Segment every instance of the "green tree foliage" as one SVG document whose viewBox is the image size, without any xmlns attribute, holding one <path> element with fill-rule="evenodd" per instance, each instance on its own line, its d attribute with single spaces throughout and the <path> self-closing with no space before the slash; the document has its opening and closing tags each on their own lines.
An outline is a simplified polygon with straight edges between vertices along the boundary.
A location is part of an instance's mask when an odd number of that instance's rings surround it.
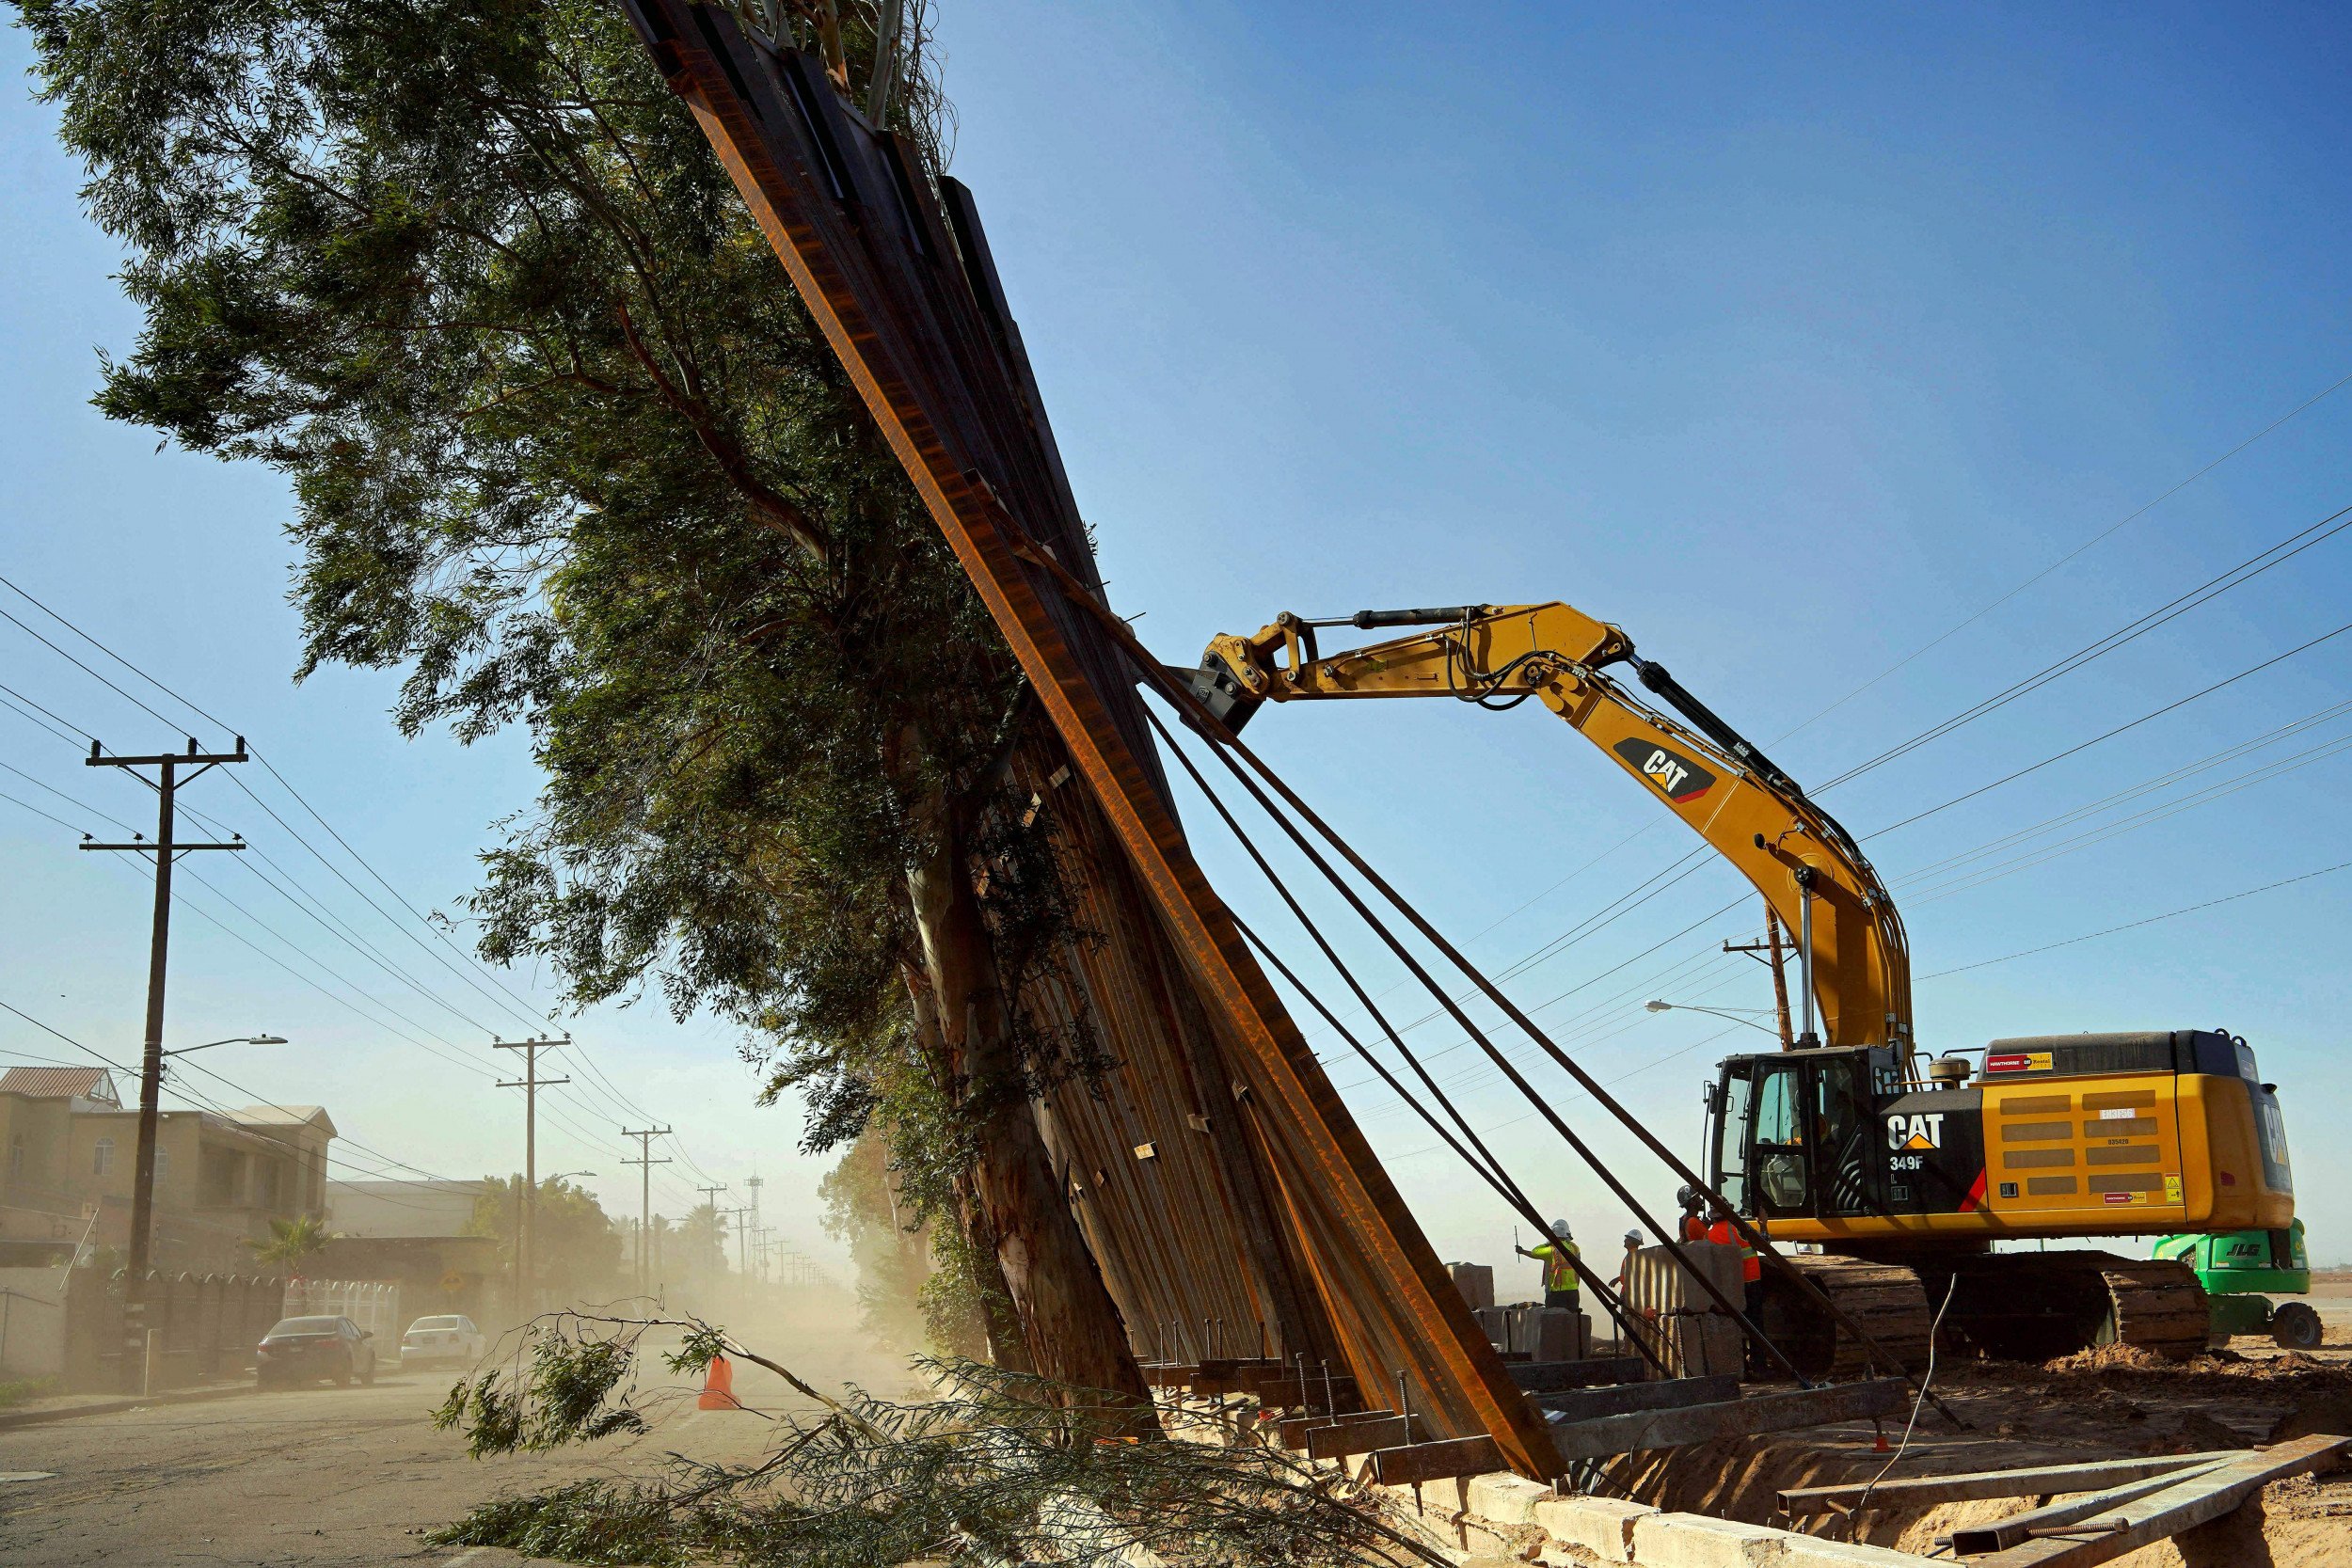
<svg viewBox="0 0 2352 1568">
<path fill-rule="evenodd" d="M 972 1288 L 973 1270 L 935 1257 L 935 1249 L 950 1249 L 961 1243 L 961 1234 L 931 1223 L 930 1209 L 900 1190 L 912 1184 L 894 1165 L 887 1129 L 898 1123 L 878 1119 L 870 1121 L 819 1184 L 826 1232 L 848 1243 L 858 1271 L 862 1326 L 881 1343 L 909 1350 L 927 1344 L 947 1354 L 975 1357 L 985 1351 L 982 1308 Z"/>
<path fill-rule="evenodd" d="M 253 1253 L 257 1263 L 296 1272 L 305 1259 L 322 1250 L 330 1237 L 321 1218 L 306 1215 L 291 1219 L 271 1218 L 268 1238 L 246 1238 L 242 1244 Z"/>
<path fill-rule="evenodd" d="M 394 718 L 406 733 L 443 723 L 467 739 L 521 723 L 548 781 L 534 808 L 509 819 L 474 901 L 492 959 L 548 958 L 580 1006 L 659 990 L 680 1015 L 706 1006 L 737 1022 L 811 1104 L 810 1148 L 845 1145 L 881 1109 L 925 1178 L 912 1190 L 924 1217 L 952 1213 L 990 1300 L 1006 1296 L 998 1248 L 1064 1287 L 1040 1292 L 1077 1317 L 1073 1348 L 1118 1343 L 1111 1312 L 1068 1215 L 1003 1196 L 1054 1188 L 1025 1101 L 1045 1081 L 1092 1063 L 1086 1040 L 1027 1020 L 1020 1000 L 1066 940 L 1043 834 L 991 840 L 993 772 L 1023 716 L 1019 673 L 694 124 L 609 0 L 18 0 L 65 143 L 88 164 L 87 208 L 127 249 L 122 283 L 145 319 L 135 347 L 105 364 L 98 406 L 197 451 L 271 464 L 293 484 L 305 673 L 329 661 L 405 673 Z M 944 122 L 916 5 L 898 36 L 891 119 L 936 154 Z M 832 40 L 843 79 L 875 74 L 874 5 L 765 7 Z M 976 912 L 973 868 L 987 858 L 993 890 Z"/>
<path fill-rule="evenodd" d="M 487 1502 L 435 1538 L 447 1544 L 490 1545 L 580 1562 L 674 1564 L 709 1560 L 811 1568 L 888 1568 L 892 1564 L 991 1565 L 1047 1561 L 1087 1568 L 1144 1560 L 1302 1568 L 1448 1560 L 1385 1513 L 1377 1493 L 1256 1441 L 1136 1442 L 1133 1405 L 1123 1397 L 1068 1387 L 1041 1391 L 1032 1377 L 954 1358 L 924 1358 L 917 1367 L 942 1395 L 919 1403 L 893 1403 L 850 1388 L 834 1398 L 707 1325 L 563 1316 L 536 1323 L 509 1365 L 454 1387 L 437 1419 L 464 1432 L 477 1455 L 546 1449 L 645 1428 L 633 1374 L 641 1338 L 655 1326 L 688 1329 L 682 1348 L 666 1358 L 673 1372 L 698 1370 L 716 1353 L 757 1362 L 785 1377 L 823 1414 L 780 1417 L 766 1451 L 750 1461 L 674 1462 L 667 1476 L 650 1481 L 591 1480 Z"/>
<path fill-rule="evenodd" d="M 619 1290 L 623 1279 L 624 1238 L 591 1193 L 567 1181 L 550 1179 L 538 1184 L 532 1228 L 532 1270 L 537 1284 L 532 1299 L 568 1301 L 604 1297 Z M 468 1233 L 499 1241 L 501 1269 L 514 1267 L 520 1196 L 525 1187 L 520 1178 L 486 1177 L 476 1200 Z"/>
<path fill-rule="evenodd" d="M 663 1259 L 666 1268 L 674 1262 L 681 1278 L 709 1278 L 724 1273 L 728 1267 L 728 1225 L 714 1204 L 707 1202 L 691 1210 L 670 1235 L 664 1238 Z"/>
</svg>

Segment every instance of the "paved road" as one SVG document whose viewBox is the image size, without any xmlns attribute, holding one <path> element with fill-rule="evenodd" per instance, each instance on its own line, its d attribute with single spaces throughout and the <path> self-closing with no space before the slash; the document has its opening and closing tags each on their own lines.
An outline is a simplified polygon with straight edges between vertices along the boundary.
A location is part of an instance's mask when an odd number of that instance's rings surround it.
<svg viewBox="0 0 2352 1568">
<path fill-rule="evenodd" d="M 672 1384 L 646 1435 L 558 1453 L 471 1461 L 455 1434 L 435 1431 L 427 1413 L 450 1379 L 388 1371 L 374 1386 L 273 1391 L 0 1432 L 0 1476 L 46 1470 L 53 1480 L 0 1480 L 0 1561 L 20 1568 L 105 1563 L 148 1565 L 295 1564 L 323 1568 L 405 1561 L 485 1567 L 526 1560 L 505 1552 L 429 1545 L 424 1534 L 499 1493 L 594 1474 L 651 1476 L 672 1450 L 700 1459 L 748 1458 L 764 1447 L 771 1423 L 749 1411 L 698 1411 L 691 1388 Z M 888 1375 L 889 1365 L 856 1347 L 803 1345 L 808 1367 L 821 1376 Z M 738 1396 L 761 1410 L 807 1409 L 771 1376 L 753 1369 L 738 1372 Z M 667 1382 L 656 1368 L 644 1381 Z"/>
</svg>

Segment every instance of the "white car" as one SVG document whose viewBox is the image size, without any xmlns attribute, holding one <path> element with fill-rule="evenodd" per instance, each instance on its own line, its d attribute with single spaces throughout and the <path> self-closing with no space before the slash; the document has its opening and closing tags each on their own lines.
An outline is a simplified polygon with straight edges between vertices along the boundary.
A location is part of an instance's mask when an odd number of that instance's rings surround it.
<svg viewBox="0 0 2352 1568">
<path fill-rule="evenodd" d="M 443 1362 L 469 1364 L 479 1359 L 487 1348 L 486 1338 L 470 1319 L 462 1315 L 436 1315 L 417 1319 L 401 1338 L 401 1360 L 404 1367 Z"/>
</svg>

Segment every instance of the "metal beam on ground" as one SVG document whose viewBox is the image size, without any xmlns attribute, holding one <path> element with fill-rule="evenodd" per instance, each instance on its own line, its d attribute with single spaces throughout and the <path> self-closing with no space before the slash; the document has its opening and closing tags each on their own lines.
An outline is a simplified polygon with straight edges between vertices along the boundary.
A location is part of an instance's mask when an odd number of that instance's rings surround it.
<svg viewBox="0 0 2352 1568">
<path fill-rule="evenodd" d="M 2193 1454 L 2146 1456 L 1934 1476 L 1911 1477 L 1873 1483 L 1860 1482 L 1784 1490 L 1777 1495 L 1778 1511 L 1791 1518 L 1851 1509 L 1867 1494 L 1872 1501 L 1890 1507 L 1925 1507 L 1948 1502 L 2057 1494 L 2096 1490 L 2237 1456 L 2243 1450 L 2217 1450 Z"/>
<path fill-rule="evenodd" d="M 1570 1463 L 1622 1453 L 1673 1448 L 1768 1432 L 1792 1430 L 1893 1414 L 1911 1402 L 1907 1386 L 1899 1379 L 1882 1379 L 1820 1388 L 1776 1392 L 1725 1402 L 1662 1411 L 1636 1412 L 1551 1428 L 1551 1434 L 1562 1462 Z"/>
<path fill-rule="evenodd" d="M 1728 1373 L 1698 1377 L 1635 1383 L 1529 1396 L 1531 1404 L 1564 1422 L 1572 1423 L 1643 1411 L 1681 1408 L 1738 1401 L 1741 1395 L 1737 1378 Z"/>
<path fill-rule="evenodd" d="M 1645 1377 L 1645 1364 L 1639 1357 L 1603 1357 L 1559 1362 L 1507 1362 L 1505 1370 L 1517 1386 L 1528 1393 L 1545 1393 L 1599 1386 L 1640 1382 Z"/>
<path fill-rule="evenodd" d="M 1973 1560 L 1969 1568 L 2090 1568 L 2230 1513 L 2270 1482 L 2338 1465 L 2352 1437 L 2318 1433 L 2246 1454 L 2122 1506 L 2056 1528 L 2067 1534 L 2037 1539 Z"/>
<path fill-rule="evenodd" d="M 2233 1455 L 2193 1464 L 2042 1506 L 1986 1525 L 1957 1527 L 1950 1535 L 1954 1552 L 1965 1556 L 1986 1554 L 2028 1543 L 2037 1537 L 2052 1534 L 2056 1528 L 2110 1513 L 2148 1496 L 2182 1485 L 2243 1455 Z"/>
<path fill-rule="evenodd" d="M 1374 1450 L 1364 1470 L 1365 1478 L 1377 1485 L 1410 1484 L 1491 1473 L 1506 1468 L 1501 1451 L 1491 1437 L 1474 1436 Z"/>
</svg>

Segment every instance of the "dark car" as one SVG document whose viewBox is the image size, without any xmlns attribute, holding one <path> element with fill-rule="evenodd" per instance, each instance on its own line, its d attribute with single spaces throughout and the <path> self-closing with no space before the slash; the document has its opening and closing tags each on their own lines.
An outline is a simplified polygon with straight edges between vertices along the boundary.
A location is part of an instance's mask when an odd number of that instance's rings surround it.
<svg viewBox="0 0 2352 1568">
<path fill-rule="evenodd" d="M 364 1385 L 374 1382 L 377 1361 L 371 1332 L 362 1330 L 347 1317 L 313 1316 L 284 1319 L 276 1324 L 257 1346 L 257 1379 L 262 1386 L 292 1385 L 327 1377 L 339 1385 L 348 1385 L 355 1377 Z"/>
</svg>

